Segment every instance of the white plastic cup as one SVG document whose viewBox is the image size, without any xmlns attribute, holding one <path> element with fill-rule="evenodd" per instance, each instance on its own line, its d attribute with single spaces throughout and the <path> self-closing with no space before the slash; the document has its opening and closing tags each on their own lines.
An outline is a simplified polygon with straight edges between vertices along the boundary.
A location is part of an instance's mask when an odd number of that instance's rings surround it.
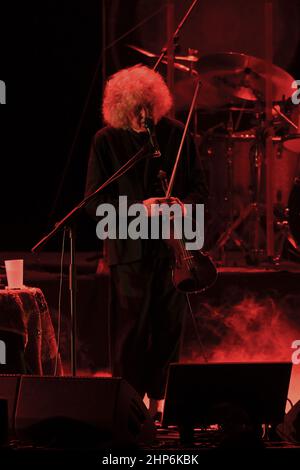
<svg viewBox="0 0 300 470">
<path fill-rule="evenodd" d="M 23 259 L 19 259 L 17 260 L 6 260 L 5 262 L 6 274 L 7 278 L 8 288 L 13 289 L 20 289 L 24 287 L 23 282 L 23 271 L 24 261 Z"/>
</svg>

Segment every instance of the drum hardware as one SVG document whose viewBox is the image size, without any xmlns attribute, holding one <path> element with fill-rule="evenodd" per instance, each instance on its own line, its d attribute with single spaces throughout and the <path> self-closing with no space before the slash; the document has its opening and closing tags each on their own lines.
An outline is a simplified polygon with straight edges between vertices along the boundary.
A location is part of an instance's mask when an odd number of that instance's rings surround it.
<svg viewBox="0 0 300 470">
<path fill-rule="evenodd" d="M 199 61 L 198 52 L 197 50 L 188 48 L 188 55 L 184 56 L 179 55 L 175 55 L 174 58 L 176 60 L 193 63 L 197 63 Z M 153 52 L 131 44 L 127 44 L 127 48 L 128 47 L 148 57 L 153 58 L 158 58 L 160 54 L 153 53 Z M 164 57 L 167 59 L 167 56 Z"/>
<path fill-rule="evenodd" d="M 189 50 L 186 56 L 175 55 L 175 67 L 187 76 L 176 81 L 174 89 L 175 109 L 184 115 L 192 99 L 196 82 L 201 78 L 201 94 L 196 98 L 194 118 L 194 135 L 202 136 L 201 146 L 205 154 L 204 161 L 209 167 L 208 174 L 212 173 L 214 178 L 209 205 L 212 218 L 206 226 L 214 233 L 207 236 L 214 245 L 211 249 L 224 259 L 225 251 L 230 240 L 252 263 L 266 255 L 267 236 L 265 222 L 267 214 L 265 185 L 266 179 L 266 143 L 271 132 L 274 151 L 274 175 L 275 181 L 273 193 L 274 228 L 277 247 L 274 262 L 278 263 L 282 257 L 285 241 L 297 245 L 289 229 L 289 219 L 283 214 L 287 204 L 287 189 L 291 181 L 293 171 L 297 171 L 295 161 L 285 154 L 289 152 L 300 153 L 300 117 L 298 124 L 291 114 L 295 111 L 296 105 L 291 106 L 290 99 L 294 91 L 292 84 L 294 80 L 286 71 L 275 65 L 267 68 L 265 60 L 244 54 L 231 52 L 210 54 L 199 58 L 197 51 Z M 271 104 L 273 119 L 269 119 L 267 128 L 265 109 L 267 70 L 271 78 L 273 100 Z M 130 45 L 135 50 L 149 57 L 157 58 L 155 53 Z M 224 184 L 226 188 L 223 195 Z"/>
<path fill-rule="evenodd" d="M 263 150 L 261 136 L 257 130 L 254 152 L 254 175 L 253 177 L 255 192 L 253 195 L 253 201 L 256 201 L 252 205 L 254 209 L 254 240 L 253 253 L 256 258 L 259 252 L 260 238 L 260 215 L 258 206 L 261 199 L 262 177 Z"/>
<path fill-rule="evenodd" d="M 276 113 L 277 114 L 283 119 L 290 125 L 295 129 L 298 130 L 298 125 L 296 124 L 291 120 L 290 120 L 286 114 L 282 112 L 279 105 L 275 105 L 274 104 L 273 109 Z"/>
<path fill-rule="evenodd" d="M 279 230 L 278 240 L 279 242 L 279 248 L 276 261 L 280 262 L 286 243 L 288 243 L 291 248 L 293 255 L 300 258 L 300 177 L 296 177 L 294 180 L 294 184 L 290 194 L 288 202 L 288 206 L 284 212 L 284 220 L 277 222 L 277 227 Z"/>
<path fill-rule="evenodd" d="M 256 131 L 256 137 L 252 133 L 236 136 L 233 132 L 228 138 L 226 161 L 228 166 L 228 178 L 229 188 L 227 192 L 227 201 L 229 205 L 229 213 L 227 226 L 217 240 L 214 251 L 217 259 L 224 264 L 226 247 L 230 239 L 241 252 L 247 263 L 256 264 L 266 258 L 266 252 L 261 249 L 265 242 L 265 236 L 264 219 L 266 210 L 264 200 L 263 188 L 264 148 L 264 140 L 266 136 L 265 130 L 262 124 L 262 129 Z M 276 266 L 280 263 L 287 243 L 300 253 L 295 240 L 290 230 L 288 212 L 286 205 L 286 190 L 282 193 L 279 184 L 286 185 L 286 180 L 288 176 L 287 171 L 292 169 L 285 167 L 291 163 L 287 160 L 289 157 L 283 149 L 284 137 L 278 136 L 274 136 L 272 139 L 274 146 L 274 164 L 279 166 L 278 173 L 273 174 L 276 182 L 279 178 L 278 187 L 274 194 L 274 201 L 273 203 L 275 220 L 274 227 L 276 251 L 273 261 Z M 236 216 L 233 205 L 233 189 L 232 171 L 236 162 L 234 161 L 232 149 L 235 141 L 242 141 L 247 139 L 254 141 L 250 151 L 252 156 L 250 160 L 253 173 L 251 178 L 252 184 L 251 202 L 240 210 L 239 214 Z M 239 228 L 249 221 L 252 238 L 252 242 L 249 243 L 242 234 L 239 233 Z M 299 227 L 300 225 L 300 200 L 299 202 Z M 284 171 L 281 175 L 281 166 Z M 285 177 L 282 182 L 281 177 Z"/>
<path fill-rule="evenodd" d="M 293 115 L 292 117 L 297 120 L 296 123 L 293 120 L 289 119 L 289 123 L 290 125 L 286 132 L 284 137 L 284 141 L 283 145 L 285 149 L 291 152 L 298 153 L 300 153 L 300 107 L 298 106 L 293 105 L 292 113 Z"/>
<path fill-rule="evenodd" d="M 297 218 L 297 211 L 295 208 L 295 199 L 292 194 L 297 193 L 297 184 L 298 178 L 295 178 L 294 187 L 290 193 L 288 201 L 286 201 L 286 195 L 279 189 L 276 190 L 276 198 L 273 203 L 274 217 L 275 254 L 273 261 L 276 266 L 279 266 L 283 260 L 283 256 L 289 252 L 300 260 L 300 249 L 295 236 L 296 232 L 300 233 L 299 229 L 300 225 L 300 191 L 298 194 L 298 220 L 296 225 L 295 222 L 295 218 Z M 274 137 L 273 142 L 279 145 L 276 153 L 275 164 L 281 160 L 283 165 L 284 165 L 285 160 L 290 159 L 292 154 L 284 154 L 284 149 L 283 144 L 285 137 Z M 279 166 L 279 171 L 273 175 L 276 182 L 281 171 Z M 284 167 L 285 178 L 288 176 L 288 172 L 291 168 Z M 291 222 L 293 227 L 298 226 L 298 230 L 291 230 Z M 299 171 L 299 163 L 297 167 Z M 284 183 L 288 182 L 285 179 Z M 297 160 L 299 161 L 298 157 L 296 156 Z"/>
<path fill-rule="evenodd" d="M 213 177 L 213 181 L 210 177 L 210 191 L 211 195 L 208 206 L 211 217 L 206 225 L 206 243 L 215 253 L 216 258 L 224 260 L 224 253 L 227 243 L 230 239 L 247 259 L 253 258 L 254 248 L 236 231 L 252 214 L 256 218 L 256 202 L 259 191 L 256 190 L 255 181 L 257 181 L 256 172 L 260 177 L 260 155 L 257 150 L 256 135 L 253 131 L 242 133 L 232 132 L 232 124 L 229 119 L 228 125 L 217 126 L 223 129 L 224 133 L 208 133 L 208 146 L 205 150 L 212 165 L 211 171 L 207 170 Z M 245 163 L 247 167 L 245 179 Z M 226 173 L 228 178 L 223 178 Z"/>
<path fill-rule="evenodd" d="M 277 252 L 274 261 L 276 265 L 279 265 L 280 261 L 281 261 L 284 248 L 286 240 L 287 241 L 289 241 L 290 235 L 290 230 L 288 221 L 286 220 L 281 221 L 277 220 L 276 223 L 276 228 L 278 229 L 279 233 L 276 237 L 275 235 L 275 240 L 277 247 Z"/>
<path fill-rule="evenodd" d="M 300 244 L 300 177 L 296 177 L 294 180 L 294 184 L 291 192 L 289 197 L 288 206 L 288 216 L 292 234 L 299 248 Z"/>
<path fill-rule="evenodd" d="M 225 247 L 230 238 L 238 248 L 242 250 L 244 257 L 251 257 L 251 250 L 244 240 L 239 236 L 237 235 L 236 231 L 241 224 L 250 216 L 251 212 L 258 212 L 257 204 L 253 203 L 245 208 L 241 213 L 237 219 L 230 224 L 224 233 L 220 237 L 217 241 L 216 245 L 216 249 L 220 254 L 221 260 L 224 262 L 225 257 L 224 256 Z"/>
<path fill-rule="evenodd" d="M 227 195 L 225 199 L 229 204 L 229 223 L 231 224 L 233 223 L 234 211 L 232 194 L 233 182 L 233 139 L 232 141 L 233 125 L 232 113 L 230 110 L 229 114 L 229 118 L 227 128 L 228 136 L 227 143 L 226 156 L 227 166 L 228 186 L 228 190 Z"/>
<path fill-rule="evenodd" d="M 288 250 L 292 254 L 300 259 L 300 248 L 295 239 L 291 231 L 290 225 L 288 217 L 284 220 L 276 220 L 275 234 L 276 250 L 276 255 L 274 259 L 275 264 L 279 265 L 283 258 L 284 253 Z M 277 230 L 278 233 L 276 233 L 276 228 Z"/>
<path fill-rule="evenodd" d="M 261 207 L 260 201 L 261 193 L 261 185 L 262 179 L 261 174 L 263 155 L 263 148 L 262 143 L 263 129 L 256 129 L 256 133 L 243 134 L 237 135 L 232 132 L 232 122 L 230 118 L 228 125 L 228 140 L 226 150 L 227 173 L 228 185 L 227 195 L 225 199 L 229 205 L 229 214 L 227 227 L 217 240 L 215 249 L 223 263 L 225 259 L 225 250 L 227 243 L 231 240 L 238 249 L 241 250 L 246 260 L 252 264 L 257 262 L 257 257 L 260 247 L 260 231 Z M 241 209 L 237 217 L 235 213 L 233 194 L 234 187 L 233 174 L 233 167 L 235 162 L 233 160 L 233 146 L 235 140 L 253 142 L 249 150 L 249 154 L 251 175 L 250 185 L 248 189 L 251 201 Z M 236 232 L 239 227 L 253 215 L 254 220 L 253 233 L 253 243 L 249 244 L 245 239 Z"/>
<path fill-rule="evenodd" d="M 267 129 L 265 120 L 266 82 L 266 65 L 264 60 L 242 54 L 232 53 L 220 53 L 200 58 L 197 68 L 203 84 L 202 102 L 198 103 L 200 108 L 213 107 L 220 109 L 228 109 L 227 129 L 227 144 L 223 154 L 226 162 L 228 187 L 225 200 L 228 204 L 229 213 L 227 218 L 228 224 L 217 240 L 216 249 L 224 260 L 224 253 L 227 243 L 231 240 L 247 259 L 257 263 L 262 251 L 261 247 L 266 245 L 266 229 L 263 224 L 266 216 L 265 191 L 266 166 L 265 166 L 267 138 L 271 132 L 274 151 L 275 170 L 279 164 L 277 179 L 280 183 L 274 186 L 273 206 L 275 211 L 276 201 L 283 210 L 287 201 L 285 196 L 291 163 L 284 152 L 284 142 L 297 142 L 298 136 L 287 138 L 285 131 L 282 136 L 276 135 L 276 122 L 271 122 L 272 129 Z M 251 174 L 249 192 L 252 191 L 249 203 L 243 206 L 235 214 L 234 200 L 236 177 L 233 182 L 233 175 L 238 159 L 234 147 L 238 141 L 233 134 L 238 130 L 244 114 L 249 112 L 250 107 L 250 114 L 257 122 L 254 128 L 254 139 L 250 157 L 250 170 Z M 293 91 L 292 84 L 293 78 L 284 70 L 272 64 L 270 73 L 273 91 L 273 115 L 294 128 L 298 127 L 285 113 L 285 106 Z M 277 248 L 274 262 L 278 262 L 281 257 L 285 240 L 291 241 L 291 236 L 288 224 L 282 217 L 275 216 L 274 230 L 277 229 Z M 241 234 L 239 229 L 244 229 L 246 220 L 250 219 L 253 241 L 249 243 L 246 237 Z M 232 113 L 234 109 L 239 109 L 237 118 L 232 126 Z M 239 162 L 240 167 L 236 173 L 245 171 Z M 243 142 L 244 136 L 240 136 L 239 141 Z M 244 181 L 245 188 L 245 176 L 240 174 Z M 251 131 L 249 143 L 253 136 Z M 206 88 L 210 93 L 204 93 Z"/>
<path fill-rule="evenodd" d="M 299 249 L 300 238 L 296 238 L 299 232 L 300 222 L 300 209 L 299 186 L 300 180 L 298 176 L 294 180 L 294 185 L 290 193 L 287 205 L 282 213 L 276 214 L 276 225 L 277 233 L 275 232 L 277 251 L 275 259 L 276 263 L 280 263 L 286 247 L 297 257 L 300 257 L 300 247 Z M 281 152 L 285 151 L 290 152 L 289 158 L 297 158 L 296 170 L 299 174 L 300 166 L 300 122 L 299 107 L 293 106 L 293 112 L 298 114 L 298 123 L 295 122 L 282 112 L 279 106 L 273 106 L 280 117 L 289 125 L 289 129 L 286 129 L 284 134 L 282 135 L 280 148 Z M 291 129 L 297 133 L 290 133 Z"/>
<path fill-rule="evenodd" d="M 175 55 L 174 60 L 175 60 L 174 64 L 174 68 L 185 73 L 198 77 L 198 73 L 193 66 L 197 63 L 199 59 L 196 54 L 198 51 L 193 49 L 189 49 L 189 53 L 185 56 Z M 159 55 L 147 50 L 137 46 L 129 44 L 126 46 L 142 54 L 147 57 L 152 58 L 158 58 Z M 165 58 L 161 60 L 161 63 L 168 65 L 168 58 L 165 54 Z M 182 62 L 186 62 L 189 66 L 183 64 L 178 62 L 178 61 Z"/>
</svg>

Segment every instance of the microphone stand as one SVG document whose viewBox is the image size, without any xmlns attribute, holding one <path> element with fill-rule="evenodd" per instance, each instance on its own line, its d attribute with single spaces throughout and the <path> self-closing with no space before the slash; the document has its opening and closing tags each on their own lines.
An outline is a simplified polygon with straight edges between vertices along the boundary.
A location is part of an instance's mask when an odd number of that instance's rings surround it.
<svg viewBox="0 0 300 470">
<path fill-rule="evenodd" d="M 86 197 L 78 204 L 65 216 L 60 221 L 55 224 L 54 228 L 35 245 L 30 251 L 34 253 L 40 251 L 44 245 L 60 231 L 65 229 L 69 232 L 70 244 L 69 284 L 70 298 L 71 337 L 71 371 L 73 376 L 76 376 L 76 350 L 77 328 L 76 282 L 76 262 L 75 255 L 76 251 L 75 246 L 76 233 L 74 225 L 74 221 L 82 210 L 101 192 L 109 185 L 127 172 L 138 162 L 149 155 L 148 148 L 150 144 L 147 143 L 132 157 L 109 178 L 91 194 Z"/>
<path fill-rule="evenodd" d="M 194 0 L 193 2 L 180 22 L 172 36 L 171 41 L 168 41 L 169 45 L 172 40 L 175 46 L 178 38 L 180 31 L 187 20 L 198 1 L 199 0 Z M 161 49 L 161 52 L 153 68 L 154 72 L 158 67 L 159 65 L 166 55 L 167 49 L 168 44 Z"/>
<path fill-rule="evenodd" d="M 164 58 L 168 49 L 171 54 L 172 55 L 177 46 L 177 41 L 181 30 L 184 25 L 190 16 L 194 8 L 198 2 L 198 0 L 194 0 L 190 6 L 178 25 L 175 31 L 172 36 L 168 38 L 167 43 L 161 50 L 161 52 L 156 62 L 153 67 L 154 72 L 155 71 Z M 168 192 L 169 197 L 172 189 L 177 168 L 180 158 L 184 142 L 192 115 L 195 108 L 197 98 L 199 91 L 201 85 L 199 75 L 200 74 L 196 73 L 197 78 L 188 116 L 185 126 L 183 134 L 178 152 L 176 159 L 175 167 L 172 175 Z M 170 59 L 168 56 L 168 62 L 174 69 L 173 55 Z M 168 19 L 168 27 L 170 21 Z M 169 3 L 170 10 L 171 8 Z M 173 44 L 173 47 L 170 46 Z M 168 73 L 169 76 L 169 70 Z"/>
</svg>

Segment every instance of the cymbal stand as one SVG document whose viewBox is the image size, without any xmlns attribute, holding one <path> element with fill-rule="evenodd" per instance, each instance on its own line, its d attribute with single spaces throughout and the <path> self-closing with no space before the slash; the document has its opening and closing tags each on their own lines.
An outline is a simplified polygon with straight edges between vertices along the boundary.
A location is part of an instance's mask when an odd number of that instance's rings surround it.
<svg viewBox="0 0 300 470">
<path fill-rule="evenodd" d="M 259 253 L 259 249 L 260 237 L 259 239 L 260 231 L 260 210 L 261 204 L 260 197 L 261 199 L 262 179 L 262 167 L 264 151 L 263 146 L 263 128 L 256 128 L 256 136 L 254 152 L 254 189 L 253 202 L 252 206 L 255 211 L 254 226 L 254 232 L 253 255 L 256 260 Z"/>
<path fill-rule="evenodd" d="M 227 168 L 228 189 L 227 193 L 226 200 L 229 204 L 229 224 L 232 225 L 234 218 L 233 195 L 233 141 L 232 137 L 233 131 L 233 125 L 232 112 L 230 111 L 228 124 L 227 126 L 228 136 L 226 152 Z"/>
<path fill-rule="evenodd" d="M 278 267 L 282 261 L 284 251 L 288 242 L 290 248 L 292 248 L 292 253 L 299 258 L 300 256 L 300 252 L 299 247 L 292 234 L 290 229 L 289 220 L 289 208 L 283 208 L 283 219 L 275 215 L 275 228 L 279 230 L 277 234 L 275 230 L 275 252 L 274 256 L 273 261 Z"/>
</svg>

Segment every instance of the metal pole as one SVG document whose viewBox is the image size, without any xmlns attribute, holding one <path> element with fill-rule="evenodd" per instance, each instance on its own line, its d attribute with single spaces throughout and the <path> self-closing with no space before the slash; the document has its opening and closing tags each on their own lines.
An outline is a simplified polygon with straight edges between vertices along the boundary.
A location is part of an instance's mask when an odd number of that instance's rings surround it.
<svg viewBox="0 0 300 470">
<path fill-rule="evenodd" d="M 192 11 L 196 5 L 198 1 L 199 0 L 194 0 L 193 2 L 184 16 L 177 27 L 175 32 L 173 34 L 173 42 L 175 41 L 178 36 L 181 29 L 189 17 Z M 156 70 L 161 62 L 164 58 L 167 51 L 167 46 L 164 46 L 161 51 L 160 55 L 157 60 L 153 67 L 153 70 Z"/>
<path fill-rule="evenodd" d="M 174 6 L 174 0 L 168 0 L 167 5 L 167 53 L 168 57 L 167 66 L 167 84 L 173 97 L 174 91 L 174 48 Z M 173 106 L 169 114 L 171 118 L 174 117 L 174 109 Z"/>
<path fill-rule="evenodd" d="M 265 47 L 266 69 L 266 82 L 265 86 L 266 106 L 266 123 L 267 129 L 265 162 L 266 168 L 266 242 L 267 240 L 266 249 L 268 258 L 274 258 L 274 224 L 273 201 L 273 146 L 272 109 L 273 105 L 272 88 L 272 79 L 271 81 L 273 54 L 273 7 L 272 0 L 265 0 Z"/>
<path fill-rule="evenodd" d="M 103 97 L 106 79 L 106 6 L 105 1 L 107 0 L 102 0 L 102 95 Z"/>
</svg>

